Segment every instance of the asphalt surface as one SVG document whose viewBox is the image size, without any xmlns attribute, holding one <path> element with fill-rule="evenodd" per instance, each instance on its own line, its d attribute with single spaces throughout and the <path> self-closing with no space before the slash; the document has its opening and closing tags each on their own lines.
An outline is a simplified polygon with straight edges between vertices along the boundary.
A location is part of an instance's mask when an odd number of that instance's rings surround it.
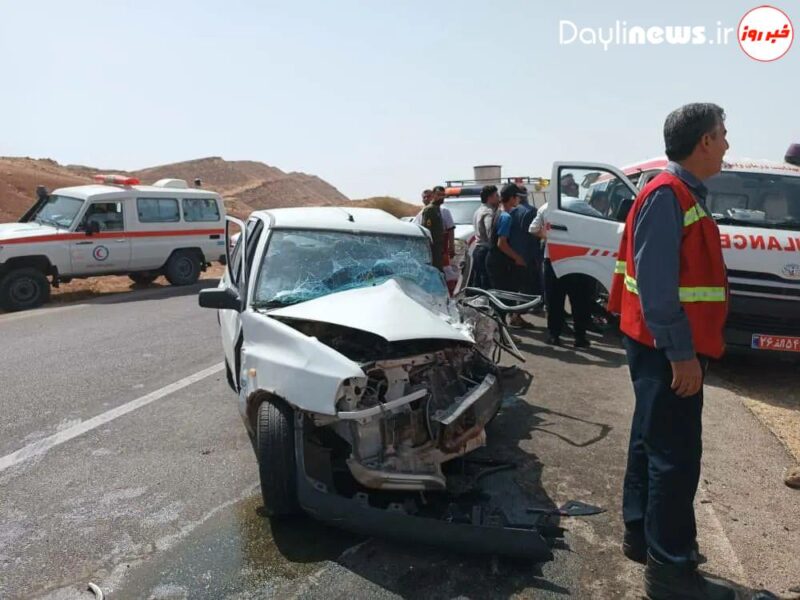
<svg viewBox="0 0 800 600">
<path fill-rule="evenodd" d="M 0 317 L 2 371 L 0 437 L 0 598 L 91 598 L 87 582 L 97 583 L 109 598 L 640 598 L 642 568 L 624 559 L 618 549 L 622 529 L 619 508 L 632 395 L 618 340 L 610 337 L 581 352 L 544 346 L 540 332 L 518 332 L 533 380 L 518 374 L 511 379 L 503 410 L 489 430 L 491 453 L 517 465 L 513 477 L 537 506 L 555 506 L 573 498 L 604 507 L 608 512 L 590 517 L 560 519 L 563 535 L 556 543 L 554 560 L 542 564 L 460 555 L 448 551 L 354 536 L 304 518 L 272 523 L 262 516 L 255 459 L 224 376 L 215 314 L 197 307 L 196 289 L 167 288 Z M 742 585 L 742 597 L 764 586 L 785 597 L 800 597 L 800 493 L 784 487 L 781 474 L 791 460 L 779 442 L 749 413 L 724 379 L 711 375 L 706 395 L 704 468 L 697 505 L 701 549 L 708 559 L 704 569 Z"/>
</svg>

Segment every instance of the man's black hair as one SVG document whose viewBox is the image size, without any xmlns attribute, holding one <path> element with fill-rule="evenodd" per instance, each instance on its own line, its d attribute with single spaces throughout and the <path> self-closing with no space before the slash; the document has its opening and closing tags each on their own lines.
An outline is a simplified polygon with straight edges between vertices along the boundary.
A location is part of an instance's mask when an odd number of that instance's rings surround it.
<svg viewBox="0 0 800 600">
<path fill-rule="evenodd" d="M 502 187 L 501 194 L 501 201 L 505 203 L 515 196 L 520 195 L 520 191 L 517 185 L 513 183 L 509 183 Z"/>
<path fill-rule="evenodd" d="M 718 105 L 711 103 L 691 103 L 683 106 L 673 111 L 667 116 L 664 126 L 665 151 L 668 159 L 674 161 L 683 160 L 690 156 L 704 134 L 713 134 L 717 125 L 724 122 L 725 118 L 724 110 Z"/>
<path fill-rule="evenodd" d="M 480 195 L 481 202 L 485 204 L 488 200 L 493 194 L 497 193 L 498 189 L 496 185 L 487 185 L 482 188 Z"/>
<path fill-rule="evenodd" d="M 440 192 L 444 193 L 445 192 L 445 188 L 443 187 L 444 186 L 438 185 L 433 188 L 433 192 Z"/>
</svg>

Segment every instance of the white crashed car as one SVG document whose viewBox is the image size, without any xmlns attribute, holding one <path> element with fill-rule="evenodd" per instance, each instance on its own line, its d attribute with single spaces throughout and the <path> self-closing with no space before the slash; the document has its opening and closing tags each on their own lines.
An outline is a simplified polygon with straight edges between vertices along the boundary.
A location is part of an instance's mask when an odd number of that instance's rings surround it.
<svg viewBox="0 0 800 600">
<path fill-rule="evenodd" d="M 230 218 L 245 232 L 229 252 L 227 271 L 218 288 L 201 291 L 200 306 L 218 309 L 228 381 L 238 395 L 240 412 L 258 457 L 262 493 L 267 513 L 276 517 L 300 511 L 323 513 L 331 491 L 353 498 L 366 491 L 433 491 L 447 488 L 441 465 L 485 444 L 485 428 L 502 402 L 496 365 L 490 360 L 494 321 L 459 307 L 449 296 L 442 274 L 431 266 L 430 245 L 426 230 L 376 209 L 309 207 L 255 211 L 245 224 Z"/>
</svg>

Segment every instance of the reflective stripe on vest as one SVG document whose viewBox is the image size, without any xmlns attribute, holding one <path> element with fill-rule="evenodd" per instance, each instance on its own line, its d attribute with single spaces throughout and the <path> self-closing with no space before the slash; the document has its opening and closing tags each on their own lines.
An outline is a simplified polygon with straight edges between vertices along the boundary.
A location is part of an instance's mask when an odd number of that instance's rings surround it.
<svg viewBox="0 0 800 600">
<path fill-rule="evenodd" d="M 625 274 L 626 272 L 626 261 L 618 261 L 620 260 L 616 261 L 614 273 L 617 274 Z"/>
<path fill-rule="evenodd" d="M 707 216 L 707 214 L 699 204 L 696 204 L 693 206 L 684 213 L 684 221 L 683 226 L 687 227 L 697 222 L 702 218 Z"/>
<path fill-rule="evenodd" d="M 696 287 L 679 287 L 679 300 L 681 303 L 704 302 L 725 302 L 727 298 L 725 287 L 716 287 L 698 286 Z M 635 278 L 625 274 L 625 285 L 628 291 L 634 294 L 638 295 L 638 284 Z M 625 261 L 619 261 L 624 265 Z"/>
</svg>

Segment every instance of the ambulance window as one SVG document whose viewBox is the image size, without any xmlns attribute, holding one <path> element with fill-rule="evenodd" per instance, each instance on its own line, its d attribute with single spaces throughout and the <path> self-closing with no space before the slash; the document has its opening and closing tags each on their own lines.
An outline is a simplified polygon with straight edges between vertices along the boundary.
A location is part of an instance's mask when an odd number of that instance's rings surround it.
<svg viewBox="0 0 800 600">
<path fill-rule="evenodd" d="M 85 231 L 88 223 L 95 222 L 99 225 L 99 231 L 120 231 L 124 230 L 124 223 L 122 203 L 118 202 L 97 202 L 89 205 L 87 209 L 83 220 L 78 230 Z"/>
<path fill-rule="evenodd" d="M 220 215 L 217 203 L 214 198 L 184 198 L 182 201 L 184 220 L 188 222 L 214 222 L 220 220 Z"/>
<path fill-rule="evenodd" d="M 558 193 L 559 208 L 565 211 L 599 219 L 615 221 L 623 221 L 634 199 L 634 193 L 625 182 L 612 172 L 599 168 L 576 168 L 564 167 L 559 170 Z"/>
<path fill-rule="evenodd" d="M 143 223 L 170 222 L 178 222 L 180 217 L 177 199 L 171 198 L 137 198 L 137 208 L 139 221 Z"/>
</svg>

